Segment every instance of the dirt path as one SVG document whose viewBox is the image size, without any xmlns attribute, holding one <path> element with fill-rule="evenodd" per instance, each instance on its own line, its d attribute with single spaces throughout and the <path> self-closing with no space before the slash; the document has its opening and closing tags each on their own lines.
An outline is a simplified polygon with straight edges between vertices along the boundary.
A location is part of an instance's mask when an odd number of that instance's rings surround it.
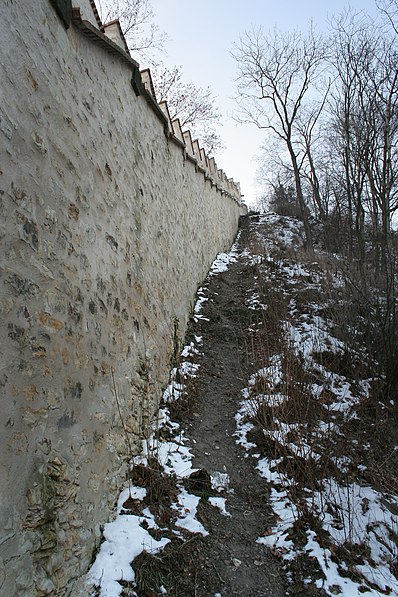
<svg viewBox="0 0 398 597">
<path fill-rule="evenodd" d="M 277 597 L 285 595 L 285 578 L 278 561 L 264 546 L 256 543 L 256 539 L 272 525 L 273 515 L 269 506 L 267 485 L 255 469 L 250 458 L 245 457 L 245 451 L 237 444 L 234 435 L 236 428 L 235 415 L 239 408 L 242 390 L 248 377 L 247 330 L 256 314 L 245 305 L 246 291 L 253 287 L 253 268 L 240 256 L 247 238 L 247 233 L 243 229 L 238 246 L 238 261 L 229 265 L 228 271 L 210 277 L 206 285 L 208 301 L 203 304 L 202 315 L 210 321 L 201 320 L 194 325 L 194 333 L 201 335 L 203 339 L 203 355 L 201 359 L 192 421 L 187 427 L 187 434 L 193 441 L 194 466 L 212 473 L 216 471 L 227 472 L 230 478 L 230 491 L 227 495 L 226 507 L 232 516 L 223 516 L 217 508 L 202 500 L 199 514 L 209 534 L 202 546 L 203 565 L 196 570 L 194 595 L 201 596 L 220 595 L 245 597 L 264 596 Z"/>
</svg>

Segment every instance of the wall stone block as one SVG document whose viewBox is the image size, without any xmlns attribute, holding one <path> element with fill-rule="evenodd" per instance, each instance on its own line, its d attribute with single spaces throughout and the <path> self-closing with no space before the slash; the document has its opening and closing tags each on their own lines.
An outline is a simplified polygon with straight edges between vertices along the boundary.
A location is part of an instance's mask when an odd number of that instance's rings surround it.
<svg viewBox="0 0 398 597">
<path fill-rule="evenodd" d="M 131 448 L 126 445 L 124 426 L 135 451 L 146 433 L 168 380 L 169 364 L 185 331 L 195 295 L 218 251 L 230 248 L 242 209 L 239 196 L 221 193 L 217 186 L 227 184 L 225 176 L 213 183 L 205 173 L 206 159 L 201 155 L 202 172 L 187 156 L 182 141 L 169 128 L 174 126 L 145 92 L 135 61 L 102 37 L 91 0 L 81 0 L 81 21 L 74 8 L 69 26 L 59 8 L 70 3 L 38 0 L 33 5 L 6 1 L 1 3 L 0 118 L 0 244 L 0 399 L 3 411 L 0 426 L 0 594 L 15 597 L 38 595 L 74 595 L 74 582 L 87 568 L 126 475 Z"/>
</svg>

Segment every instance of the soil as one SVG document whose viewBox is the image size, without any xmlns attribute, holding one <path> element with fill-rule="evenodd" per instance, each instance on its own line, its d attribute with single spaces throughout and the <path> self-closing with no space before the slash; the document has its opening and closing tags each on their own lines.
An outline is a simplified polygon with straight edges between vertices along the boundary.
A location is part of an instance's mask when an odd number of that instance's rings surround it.
<svg viewBox="0 0 398 597">
<path fill-rule="evenodd" d="M 220 511 L 203 500 L 200 515 L 209 535 L 206 539 L 204 552 L 211 567 L 198 571 L 196 582 L 196 595 L 213 595 L 218 591 L 221 595 L 250 597 L 259 596 L 279 597 L 285 594 L 285 575 L 278 560 L 263 545 L 256 543 L 256 539 L 273 525 L 274 517 L 268 501 L 269 492 L 266 482 L 262 480 L 244 449 L 236 443 L 234 435 L 236 428 L 235 415 L 239 409 L 242 389 L 248 377 L 247 329 L 252 322 L 253 311 L 245 307 L 246 291 L 253 287 L 253 273 L 250 266 L 239 260 L 230 265 L 228 271 L 209 278 L 207 295 L 210 299 L 204 303 L 202 313 L 208 322 L 201 320 L 194 325 L 195 333 L 203 337 L 203 355 L 196 385 L 194 411 L 188 434 L 195 442 L 193 450 L 195 468 L 228 473 L 230 480 L 227 507 L 231 517 L 222 516 Z M 239 245 L 239 252 L 243 249 L 247 236 L 247 229 L 243 229 Z"/>
</svg>

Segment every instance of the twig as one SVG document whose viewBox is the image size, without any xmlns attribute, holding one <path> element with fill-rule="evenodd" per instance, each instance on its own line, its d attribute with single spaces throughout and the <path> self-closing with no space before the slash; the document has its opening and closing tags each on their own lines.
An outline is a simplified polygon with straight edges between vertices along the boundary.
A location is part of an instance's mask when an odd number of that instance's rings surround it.
<svg viewBox="0 0 398 597">
<path fill-rule="evenodd" d="M 214 569 L 219 579 L 222 584 L 225 584 L 225 582 L 222 578 L 216 567 L 214 563 L 212 563 Z"/>
</svg>

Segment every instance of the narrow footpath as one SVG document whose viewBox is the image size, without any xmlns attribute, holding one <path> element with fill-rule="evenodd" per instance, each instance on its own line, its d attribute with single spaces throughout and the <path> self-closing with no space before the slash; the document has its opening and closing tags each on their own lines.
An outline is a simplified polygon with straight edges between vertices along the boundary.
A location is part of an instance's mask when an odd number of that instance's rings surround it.
<svg viewBox="0 0 398 597">
<path fill-rule="evenodd" d="M 203 303 L 201 314 L 203 318 L 193 324 L 191 332 L 202 337 L 203 349 L 196 385 L 195 398 L 191 420 L 187 427 L 187 434 L 193 442 L 193 465 L 199 469 L 205 469 L 211 474 L 217 471 L 228 474 L 230 479 L 226 507 L 231 516 L 224 516 L 206 501 L 202 500 L 199 515 L 209 535 L 203 545 L 204 564 L 197 569 L 194 594 L 198 596 L 212 596 L 218 593 L 227 596 L 253 597 L 260 596 L 279 597 L 286 594 L 284 573 L 277 559 L 263 545 L 256 543 L 256 539 L 273 525 L 274 515 L 269 505 L 267 483 L 259 475 L 254 466 L 254 462 L 236 442 L 236 423 L 235 418 L 242 396 L 241 391 L 250 372 L 250 351 L 248 329 L 257 314 L 246 305 L 247 292 L 253 288 L 254 269 L 249 260 L 242 257 L 248 237 L 248 230 L 243 226 L 237 246 L 237 261 L 228 265 L 228 270 L 209 277 L 206 283 L 206 296 L 208 300 Z"/>
</svg>

